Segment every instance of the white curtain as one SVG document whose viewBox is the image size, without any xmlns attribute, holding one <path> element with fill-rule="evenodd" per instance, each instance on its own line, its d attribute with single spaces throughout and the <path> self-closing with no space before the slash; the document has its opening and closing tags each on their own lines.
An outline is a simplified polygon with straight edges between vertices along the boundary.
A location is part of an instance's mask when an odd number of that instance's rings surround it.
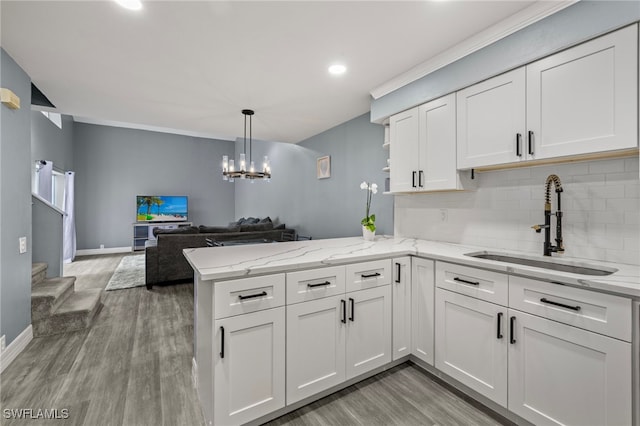
<svg viewBox="0 0 640 426">
<path fill-rule="evenodd" d="M 64 263 L 69 263 L 74 260 L 76 253 L 76 237 L 75 224 L 74 201 L 74 180 L 75 172 L 67 171 L 65 174 L 65 185 L 63 209 L 65 213 L 63 224 L 63 259 Z"/>
<path fill-rule="evenodd" d="M 39 165 L 37 170 L 38 188 L 38 195 L 44 199 L 52 203 L 52 177 L 53 161 L 41 161 Z"/>
</svg>

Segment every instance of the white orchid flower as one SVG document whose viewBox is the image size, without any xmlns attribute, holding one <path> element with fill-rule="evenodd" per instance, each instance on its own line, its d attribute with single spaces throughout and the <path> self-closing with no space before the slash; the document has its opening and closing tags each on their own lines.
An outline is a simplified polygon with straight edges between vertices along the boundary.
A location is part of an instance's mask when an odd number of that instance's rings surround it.
<svg viewBox="0 0 640 426">
<path fill-rule="evenodd" d="M 360 185 L 360 188 L 363 189 L 367 189 L 368 187 L 368 186 L 367 182 L 363 181 Z"/>
<path fill-rule="evenodd" d="M 371 184 L 371 192 L 372 190 L 373 194 L 376 194 L 377 192 L 377 187 L 378 187 L 376 183 L 372 183 L 374 184 Z"/>
</svg>

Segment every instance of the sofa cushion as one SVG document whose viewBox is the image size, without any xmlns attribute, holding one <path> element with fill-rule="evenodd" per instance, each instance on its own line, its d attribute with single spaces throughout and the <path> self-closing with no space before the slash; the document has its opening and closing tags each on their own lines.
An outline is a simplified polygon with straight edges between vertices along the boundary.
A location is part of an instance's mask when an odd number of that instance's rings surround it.
<svg viewBox="0 0 640 426">
<path fill-rule="evenodd" d="M 240 232 L 240 226 L 208 226 L 200 225 L 199 228 L 199 232 L 202 233 L 223 233 L 236 232 Z"/>
<path fill-rule="evenodd" d="M 250 232 L 269 231 L 273 229 L 273 223 L 271 222 L 264 222 L 266 223 L 245 224 L 241 225 L 240 228 L 240 232 Z"/>
<path fill-rule="evenodd" d="M 180 227 L 171 229 L 155 228 L 153 231 L 153 235 L 156 236 L 160 234 L 192 234 L 199 233 L 199 229 L 197 227 L 189 226 Z"/>
</svg>

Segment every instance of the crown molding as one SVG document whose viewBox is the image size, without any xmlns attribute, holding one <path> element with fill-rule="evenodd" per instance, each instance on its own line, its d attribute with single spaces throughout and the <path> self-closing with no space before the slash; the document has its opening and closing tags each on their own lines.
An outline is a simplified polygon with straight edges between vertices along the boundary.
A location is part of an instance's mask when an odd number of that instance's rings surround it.
<svg viewBox="0 0 640 426">
<path fill-rule="evenodd" d="M 574 0 L 546 1 L 542 0 L 535 3 L 525 9 L 465 40 L 449 49 L 414 67 L 371 90 L 370 93 L 373 98 L 377 99 L 411 83 L 433 72 L 493 43 L 567 7 L 579 1 Z"/>
<path fill-rule="evenodd" d="M 194 137 L 227 141 L 235 141 L 237 137 L 201 132 L 197 132 L 156 126 L 114 121 L 90 118 L 87 117 L 73 116 L 74 121 L 82 123 L 114 127 L 148 131 L 180 135 Z"/>
</svg>

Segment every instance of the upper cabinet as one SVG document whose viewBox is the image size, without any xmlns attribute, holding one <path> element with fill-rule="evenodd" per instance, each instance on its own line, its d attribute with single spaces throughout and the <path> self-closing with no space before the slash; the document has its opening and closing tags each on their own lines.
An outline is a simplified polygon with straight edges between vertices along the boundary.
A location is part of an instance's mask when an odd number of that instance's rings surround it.
<svg viewBox="0 0 640 426">
<path fill-rule="evenodd" d="M 456 101 L 455 94 L 451 94 L 391 117 L 390 122 L 390 139 L 391 177 L 390 188 L 391 192 L 420 192 L 464 189 L 456 165 Z"/>
<path fill-rule="evenodd" d="M 638 64 L 637 25 L 633 25 L 548 57 L 523 67 L 469 87 L 457 92 L 458 168 L 463 169 L 513 163 L 525 160 L 539 160 L 634 148 L 638 147 Z"/>
</svg>

